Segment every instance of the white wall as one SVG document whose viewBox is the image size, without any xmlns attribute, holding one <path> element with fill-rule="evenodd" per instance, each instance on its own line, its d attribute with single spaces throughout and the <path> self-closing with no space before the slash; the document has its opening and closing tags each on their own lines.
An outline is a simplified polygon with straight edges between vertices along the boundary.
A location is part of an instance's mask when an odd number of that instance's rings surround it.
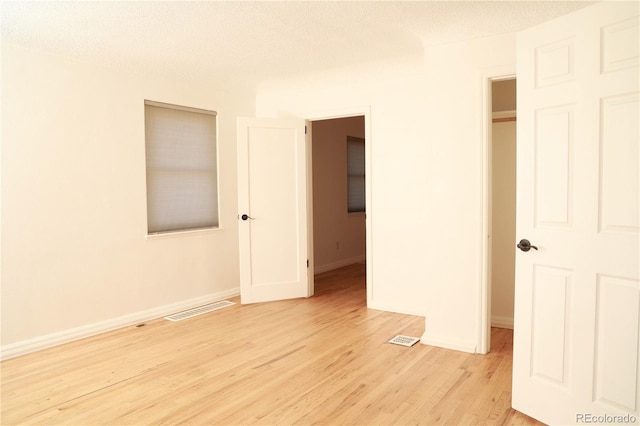
<svg viewBox="0 0 640 426">
<path fill-rule="evenodd" d="M 89 64 L 2 44 L 2 350 L 5 357 L 142 320 L 238 293 L 238 260 L 235 128 L 237 115 L 254 115 L 254 93 L 215 89 L 202 74 L 187 82 L 98 68 Z M 219 118 L 219 167 L 221 226 L 219 230 L 191 235 L 146 240 L 146 213 L 143 103 L 145 99 L 216 110 Z"/>
<path fill-rule="evenodd" d="M 374 246 L 367 260 L 373 260 L 373 274 L 367 276 L 367 285 L 373 289 L 370 307 L 420 315 L 424 313 L 424 292 L 427 282 L 426 274 L 415 274 L 415 268 L 424 263 L 424 241 L 416 230 L 425 223 L 426 212 L 420 208 L 425 171 L 426 146 L 423 129 L 417 124 L 425 120 L 418 105 L 424 105 L 425 97 L 422 58 L 410 58 L 402 62 L 395 61 L 314 74 L 272 82 L 259 86 L 256 102 L 257 114 L 261 116 L 295 116 L 309 118 L 332 115 L 341 111 L 357 109 L 361 106 L 371 106 L 371 137 L 366 140 L 371 150 L 373 170 L 371 178 L 371 186 L 375 194 L 367 207 L 367 214 L 372 222 Z M 418 189 L 417 203 L 412 201 Z"/>
<path fill-rule="evenodd" d="M 368 213 L 371 217 L 371 246 L 372 276 L 366 277 L 374 293 L 369 307 L 425 316 L 424 343 L 475 352 L 479 336 L 480 282 L 482 277 L 483 145 L 482 147 L 484 75 L 508 69 L 515 73 L 515 34 L 509 34 L 475 41 L 426 48 L 424 57 L 343 69 L 272 82 L 258 86 L 256 108 L 258 115 L 312 117 L 360 105 L 369 106 L 371 111 L 371 135 L 367 142 L 371 145 L 372 198 Z"/>
<path fill-rule="evenodd" d="M 483 80 L 487 73 L 508 68 L 515 72 L 515 34 L 425 49 L 425 56 L 359 66 L 269 82 L 259 86 L 256 98 L 246 91 L 216 89 L 210 84 L 197 84 L 105 70 L 83 63 L 2 45 L 2 349 L 5 356 L 165 313 L 169 309 L 238 292 L 238 274 L 236 206 L 235 121 L 237 115 L 318 117 L 361 107 L 369 108 L 371 161 L 370 244 L 368 285 L 373 287 L 369 307 L 425 316 L 424 343 L 472 351 L 478 342 L 482 245 L 482 138 Z M 204 235 L 145 240 L 145 212 L 143 99 L 218 110 L 220 123 L 221 229 Z M 197 76 L 197 81 L 207 81 L 206 76 Z"/>
<path fill-rule="evenodd" d="M 484 93 L 488 78 L 515 73 L 516 34 L 498 36 L 427 49 L 427 60 L 429 101 L 425 113 L 430 143 L 434 148 L 430 159 L 427 190 L 431 214 L 430 222 L 437 225 L 430 231 L 431 243 L 427 254 L 433 265 L 431 276 L 433 285 L 429 290 L 426 300 L 425 332 L 423 342 L 472 352 L 477 350 L 481 340 L 479 323 L 481 300 L 480 290 L 485 268 L 482 247 L 486 237 L 483 232 L 483 213 L 484 205 L 483 134 L 491 110 Z"/>
<path fill-rule="evenodd" d="M 365 260 L 365 213 L 348 213 L 347 204 L 347 136 L 365 138 L 365 125 L 363 116 L 314 121 L 312 125 L 313 191 L 313 218 L 314 268 L 315 274 Z"/>
</svg>

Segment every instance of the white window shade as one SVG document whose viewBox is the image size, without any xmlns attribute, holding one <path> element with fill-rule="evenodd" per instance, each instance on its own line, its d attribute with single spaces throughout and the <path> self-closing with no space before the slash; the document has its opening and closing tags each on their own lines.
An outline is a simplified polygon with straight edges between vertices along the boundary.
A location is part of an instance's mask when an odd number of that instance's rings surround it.
<svg viewBox="0 0 640 426">
<path fill-rule="evenodd" d="M 348 199 L 348 212 L 365 212 L 365 139 L 348 136 L 347 139 L 347 167 Z"/>
<path fill-rule="evenodd" d="M 145 126 L 147 185 L 147 221 L 149 234 L 218 227 L 217 161 L 216 148 L 216 116 L 214 112 L 145 101 Z"/>
</svg>

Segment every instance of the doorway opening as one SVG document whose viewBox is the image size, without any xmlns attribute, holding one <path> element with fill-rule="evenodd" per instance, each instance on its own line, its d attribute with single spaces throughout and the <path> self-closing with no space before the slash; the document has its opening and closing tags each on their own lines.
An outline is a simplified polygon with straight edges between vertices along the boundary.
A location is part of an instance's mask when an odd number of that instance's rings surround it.
<svg viewBox="0 0 640 426">
<path fill-rule="evenodd" d="M 488 324 L 486 349 L 490 351 L 490 327 L 514 329 L 514 317 L 515 269 L 516 192 L 516 124 L 517 120 L 516 101 L 516 80 L 512 77 L 491 79 L 490 86 L 491 112 L 490 116 L 487 161 L 487 176 L 488 188 L 486 201 L 488 237 L 486 249 L 487 253 L 487 319 Z"/>
<path fill-rule="evenodd" d="M 365 135 L 365 115 L 343 117 L 311 121 L 312 180 L 313 218 L 312 222 L 313 232 L 313 275 L 322 275 L 349 266 L 354 274 L 362 274 L 366 287 L 366 240 L 365 149 L 367 141 Z"/>
</svg>

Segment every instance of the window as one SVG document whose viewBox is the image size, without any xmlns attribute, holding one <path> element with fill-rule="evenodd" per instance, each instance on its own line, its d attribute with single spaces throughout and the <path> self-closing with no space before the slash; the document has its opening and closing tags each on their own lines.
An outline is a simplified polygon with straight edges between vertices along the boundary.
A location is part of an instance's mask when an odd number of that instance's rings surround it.
<svg viewBox="0 0 640 426">
<path fill-rule="evenodd" d="M 145 135 L 146 157 L 147 199 L 147 234 L 153 234 L 218 227 L 217 164 L 216 141 L 216 112 L 147 101 L 145 101 Z"/>
<path fill-rule="evenodd" d="M 348 195 L 348 212 L 365 212 L 365 139 L 347 136 L 347 161 Z"/>
</svg>

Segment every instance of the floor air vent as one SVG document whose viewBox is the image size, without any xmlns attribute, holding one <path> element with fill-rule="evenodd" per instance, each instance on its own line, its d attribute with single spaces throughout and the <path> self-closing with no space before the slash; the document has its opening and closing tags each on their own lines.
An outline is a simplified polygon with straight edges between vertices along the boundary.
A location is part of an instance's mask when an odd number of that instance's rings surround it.
<svg viewBox="0 0 640 426">
<path fill-rule="evenodd" d="M 407 336 L 403 335 L 398 335 L 390 340 L 389 339 L 389 343 L 408 347 L 412 346 L 417 343 L 420 339 L 416 337 Z"/>
<path fill-rule="evenodd" d="M 210 304 L 204 305 L 199 307 L 184 311 L 164 317 L 166 320 L 173 321 L 179 321 L 199 315 L 210 312 L 230 306 L 235 304 L 234 302 L 224 301 L 221 301 Z"/>
</svg>

